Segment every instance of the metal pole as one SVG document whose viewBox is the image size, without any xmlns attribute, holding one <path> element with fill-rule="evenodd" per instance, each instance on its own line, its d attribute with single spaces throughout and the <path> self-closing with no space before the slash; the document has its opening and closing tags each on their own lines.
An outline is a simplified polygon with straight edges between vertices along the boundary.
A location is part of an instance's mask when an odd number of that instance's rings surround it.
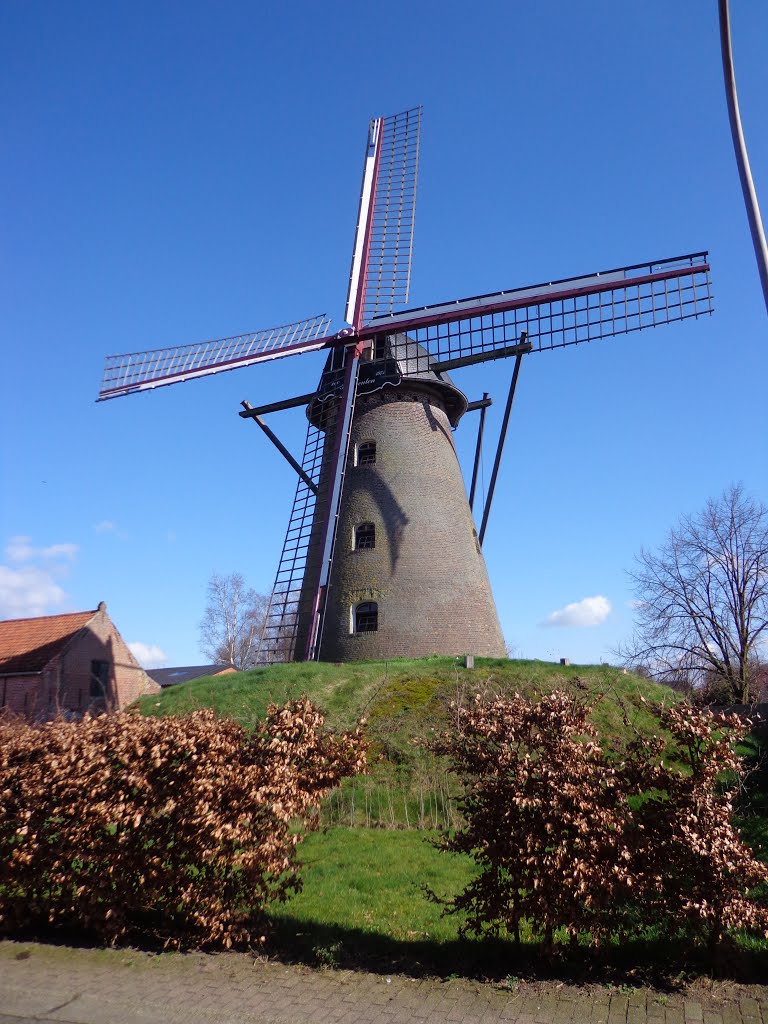
<svg viewBox="0 0 768 1024">
<path fill-rule="evenodd" d="M 768 312 L 768 249 L 753 181 L 740 118 L 733 63 L 731 44 L 728 0 L 718 0 L 721 48 L 726 95 L 732 137 L 745 205 L 746 209 L 767 312 Z"/>
<path fill-rule="evenodd" d="M 491 478 L 479 535 L 479 542 L 482 546 L 494 492 L 501 456 L 518 378 L 523 352 L 517 355 L 502 424 Z"/>
<path fill-rule="evenodd" d="M 472 355 L 430 363 L 430 369 L 438 373 L 471 365 L 518 355 L 520 353 L 526 353 L 532 350 L 532 344 L 524 340 L 516 345 L 498 349 L 476 353 Z M 521 337 L 526 338 L 527 334 L 523 332 Z"/>
<path fill-rule="evenodd" d="M 483 408 L 489 407 L 493 404 L 493 400 L 490 397 L 468 403 L 465 411 L 468 412 L 477 411 Z"/>
<path fill-rule="evenodd" d="M 480 415 L 474 462 L 472 479 L 469 499 L 470 509 L 473 509 L 474 500 L 483 436 L 485 415 L 487 406 L 484 404 L 480 407 Z M 488 393 L 483 393 L 483 403 L 488 399 Z"/>
<path fill-rule="evenodd" d="M 279 411 L 287 410 L 309 404 L 316 396 L 316 392 L 304 395 L 255 408 L 251 407 L 248 403 L 242 402 L 245 410 L 238 414 L 244 418 L 260 416 Z"/>
</svg>

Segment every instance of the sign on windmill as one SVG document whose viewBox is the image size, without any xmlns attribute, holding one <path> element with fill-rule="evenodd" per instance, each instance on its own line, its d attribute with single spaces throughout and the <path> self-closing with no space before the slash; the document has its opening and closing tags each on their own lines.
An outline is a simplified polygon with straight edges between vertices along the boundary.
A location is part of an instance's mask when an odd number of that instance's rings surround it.
<svg viewBox="0 0 768 1024">
<path fill-rule="evenodd" d="M 232 338 L 108 358 L 99 399 L 103 400 L 312 350 L 328 353 L 319 383 L 314 392 L 254 408 L 246 401 L 239 415 L 255 421 L 296 470 L 298 482 L 260 647 L 260 661 L 347 660 L 444 653 L 504 656 L 504 643 L 481 551 L 523 356 L 712 313 L 707 253 L 697 253 L 538 285 L 395 312 L 408 298 L 413 236 L 421 108 L 370 121 L 345 316 L 348 326 L 333 333 L 325 316 Z M 472 516 L 487 397 L 470 403 L 448 374 L 470 364 L 514 357 L 512 376 L 479 531 Z M 263 420 L 270 412 L 306 406 L 307 436 L 302 460 L 295 459 Z M 469 500 L 451 435 L 467 412 L 479 410 L 479 424 Z"/>
</svg>

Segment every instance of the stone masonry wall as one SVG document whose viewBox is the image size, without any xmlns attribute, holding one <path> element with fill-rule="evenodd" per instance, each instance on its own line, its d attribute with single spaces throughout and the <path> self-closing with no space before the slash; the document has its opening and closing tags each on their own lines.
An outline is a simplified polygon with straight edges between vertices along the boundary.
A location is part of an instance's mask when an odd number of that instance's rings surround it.
<svg viewBox="0 0 768 1024">
<path fill-rule="evenodd" d="M 401 386 L 357 398 L 321 648 L 322 660 L 349 660 L 433 654 L 505 656 L 504 642 L 452 438 L 451 428 L 437 388 L 411 387 L 405 380 Z M 353 608 L 358 602 L 378 602 L 378 631 L 353 633 Z M 377 532 L 374 550 L 354 550 L 354 527 L 363 522 L 373 523 Z M 376 465 L 355 466 L 356 447 L 364 441 L 376 441 Z"/>
</svg>

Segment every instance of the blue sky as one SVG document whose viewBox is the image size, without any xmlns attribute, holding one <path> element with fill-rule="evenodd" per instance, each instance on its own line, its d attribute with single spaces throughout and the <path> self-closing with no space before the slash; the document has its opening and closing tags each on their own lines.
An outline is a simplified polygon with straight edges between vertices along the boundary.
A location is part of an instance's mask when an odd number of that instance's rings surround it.
<svg viewBox="0 0 768 1024">
<path fill-rule="evenodd" d="M 520 656 L 605 661 L 632 625 L 631 594 L 625 573 L 640 545 L 655 546 L 681 514 L 695 511 L 734 481 L 768 503 L 765 313 L 730 141 L 720 63 L 716 0 L 513 4 L 387 3 L 112 2 L 5 0 L 0 9 L 2 273 L 0 617 L 92 608 L 103 599 L 125 639 L 156 663 L 199 664 L 198 630 L 210 573 L 240 571 L 258 591 L 270 590 L 294 488 L 292 472 L 254 426 L 236 416 L 242 399 L 258 404 L 312 389 L 322 357 L 309 355 L 96 405 L 104 355 L 215 338 L 328 312 L 341 327 L 368 118 L 424 104 L 411 302 L 422 304 L 710 249 L 715 302 L 712 318 L 530 357 L 523 366 L 485 551 L 504 634 Z M 768 208 L 767 5 L 733 0 L 732 23 L 740 104 L 758 194 Z M 471 399 L 491 391 L 497 426 L 512 366 L 495 364 L 455 375 Z M 272 417 L 271 426 L 299 454 L 305 424 L 296 411 Z M 458 447 L 471 459 L 475 423 L 457 432 Z"/>
</svg>

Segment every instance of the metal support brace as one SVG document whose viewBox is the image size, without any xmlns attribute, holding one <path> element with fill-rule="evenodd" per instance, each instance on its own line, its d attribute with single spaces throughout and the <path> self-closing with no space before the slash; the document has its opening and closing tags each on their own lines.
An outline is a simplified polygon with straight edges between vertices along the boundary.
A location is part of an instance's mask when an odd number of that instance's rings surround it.
<svg viewBox="0 0 768 1024">
<path fill-rule="evenodd" d="M 465 356 L 430 363 L 430 369 L 437 373 L 476 364 L 524 354 L 532 350 L 532 344 L 526 341 L 527 332 L 522 332 L 521 336 L 523 340 L 517 345 L 480 352 Z"/>
<path fill-rule="evenodd" d="M 490 482 L 479 535 L 479 542 L 482 547 L 495 488 L 498 471 L 513 401 L 521 363 L 525 351 L 520 351 L 516 359 L 506 405 Z M 525 342 L 527 335 L 523 332 L 521 341 Z"/>
<path fill-rule="evenodd" d="M 316 397 L 316 393 L 314 393 L 299 396 L 255 408 L 251 407 L 248 403 L 244 402 L 240 403 L 244 406 L 244 410 L 238 414 L 243 418 L 254 418 L 258 416 L 307 405 Z"/>
<path fill-rule="evenodd" d="M 740 117 L 732 55 L 728 0 L 718 0 L 721 49 L 727 104 L 732 137 L 746 211 L 750 228 L 765 304 L 768 313 L 768 248 L 753 180 Z"/>
<path fill-rule="evenodd" d="M 487 397 L 488 393 L 484 393 L 484 397 L 483 399 L 468 403 L 465 412 L 471 412 L 484 409 L 489 407 L 493 404 L 493 400 L 491 398 Z"/>
<path fill-rule="evenodd" d="M 246 400 L 240 402 L 244 408 L 245 412 L 238 414 L 252 419 L 262 430 L 269 439 L 285 458 L 307 486 L 308 486 L 316 496 L 318 492 L 318 488 L 291 454 L 280 441 L 270 428 L 266 424 Z"/>
<path fill-rule="evenodd" d="M 470 509 L 473 509 L 473 505 L 474 501 L 482 444 L 486 408 L 492 403 L 488 396 L 488 393 L 483 393 L 483 399 L 479 402 L 473 403 L 467 408 L 480 408 L 480 415 L 471 486 L 469 498 Z"/>
</svg>

